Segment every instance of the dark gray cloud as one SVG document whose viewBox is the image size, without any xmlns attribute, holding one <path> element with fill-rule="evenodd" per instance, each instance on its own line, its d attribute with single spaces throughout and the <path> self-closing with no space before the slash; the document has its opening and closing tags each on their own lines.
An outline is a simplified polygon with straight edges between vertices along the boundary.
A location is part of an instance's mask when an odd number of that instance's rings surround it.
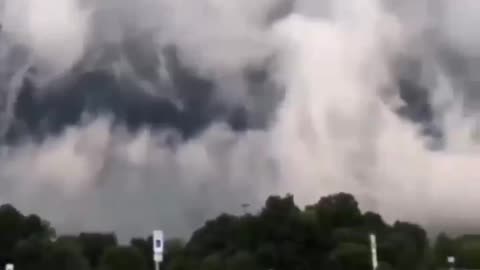
<svg viewBox="0 0 480 270">
<path fill-rule="evenodd" d="M 445 0 L 440 6 L 456 8 L 434 9 L 430 1 L 390 1 L 392 5 L 370 0 L 351 1 L 275 0 L 248 1 L 186 0 L 93 1 L 59 0 L 44 1 L 17 0 L 4 2 L 2 31 L 0 35 L 1 125 L 5 140 L 0 155 L 0 200 L 13 203 L 25 211 L 33 211 L 46 216 L 63 232 L 83 230 L 115 230 L 123 237 L 144 234 L 157 227 L 164 228 L 169 235 L 186 235 L 207 218 L 224 211 L 240 212 L 242 203 L 250 203 L 254 211 L 269 194 L 291 192 L 300 204 L 309 203 L 328 193 L 340 191 L 353 192 L 360 200 L 363 207 L 379 211 L 390 219 L 404 218 L 430 225 L 447 224 L 471 225 L 479 222 L 468 209 L 477 204 L 476 183 L 478 155 L 475 78 L 477 68 L 474 36 L 464 28 L 474 23 L 474 18 L 459 5 Z M 447 19 L 463 13 L 461 23 Z M 443 143 L 432 149 L 432 138 Z M 469 1 L 472 9 L 479 6 Z"/>
</svg>

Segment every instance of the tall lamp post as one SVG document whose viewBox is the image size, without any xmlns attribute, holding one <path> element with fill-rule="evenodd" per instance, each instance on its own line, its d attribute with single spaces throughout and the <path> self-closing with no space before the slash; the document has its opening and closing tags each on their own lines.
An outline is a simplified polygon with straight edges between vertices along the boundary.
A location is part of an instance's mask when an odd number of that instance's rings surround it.
<svg viewBox="0 0 480 270">
<path fill-rule="evenodd" d="M 376 237 L 373 233 L 369 235 L 370 241 L 371 252 L 372 268 L 374 270 L 376 270 L 378 266 L 377 250 L 376 241 Z"/>
<path fill-rule="evenodd" d="M 155 268 L 155 270 L 159 270 L 160 266 L 160 264 L 163 260 L 164 244 L 164 235 L 163 231 L 159 230 L 155 230 L 154 232 L 153 230 L 153 257 Z"/>
<path fill-rule="evenodd" d="M 455 268 L 455 257 L 451 256 L 449 256 L 448 258 L 447 256 L 447 261 L 449 265 L 449 269 L 452 270 L 456 269 Z"/>
</svg>

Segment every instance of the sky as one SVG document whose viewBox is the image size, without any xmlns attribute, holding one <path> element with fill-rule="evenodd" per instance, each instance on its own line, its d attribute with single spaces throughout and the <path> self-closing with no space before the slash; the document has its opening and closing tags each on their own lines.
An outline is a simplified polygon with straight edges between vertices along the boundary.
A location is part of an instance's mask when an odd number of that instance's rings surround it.
<svg viewBox="0 0 480 270">
<path fill-rule="evenodd" d="M 25 212 L 37 213 L 51 221 L 60 233 L 73 233 L 81 231 L 115 231 L 123 238 L 148 235 L 155 228 L 163 228 L 167 235 L 186 237 L 206 220 L 222 212 L 241 213 L 243 203 L 251 204 L 250 211 L 257 211 L 269 195 L 292 193 L 300 206 L 313 203 L 322 196 L 341 191 L 355 194 L 363 210 L 378 211 L 390 221 L 400 219 L 418 222 L 433 231 L 447 230 L 452 232 L 474 230 L 480 222 L 474 211 L 480 200 L 477 195 L 479 173 L 476 167 L 480 158 L 478 139 L 479 34 L 476 25 L 480 4 L 474 0 L 348 0 L 344 1 L 316 0 L 101 0 L 2 0 L 0 4 L 0 137 L 0 202 L 12 204 Z"/>
</svg>

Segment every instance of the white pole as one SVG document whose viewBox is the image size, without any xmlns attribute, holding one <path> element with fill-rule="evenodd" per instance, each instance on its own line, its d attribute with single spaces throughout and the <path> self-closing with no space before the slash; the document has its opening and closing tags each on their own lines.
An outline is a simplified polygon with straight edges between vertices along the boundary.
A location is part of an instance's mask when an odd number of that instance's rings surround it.
<svg viewBox="0 0 480 270">
<path fill-rule="evenodd" d="M 450 268 L 448 269 L 453 270 L 455 269 L 455 257 L 451 256 L 450 256 L 446 258 L 448 259 L 447 260 L 449 264 Z"/>
<path fill-rule="evenodd" d="M 370 234 L 370 238 L 371 254 L 372 266 L 373 270 L 376 270 L 378 266 L 377 250 L 376 243 L 376 238 L 375 234 Z"/>
<path fill-rule="evenodd" d="M 154 232 L 153 230 L 153 257 L 155 268 L 155 270 L 159 270 L 160 268 L 160 263 L 161 263 L 163 259 L 164 243 L 164 236 L 163 231 L 159 230 L 155 230 Z"/>
</svg>

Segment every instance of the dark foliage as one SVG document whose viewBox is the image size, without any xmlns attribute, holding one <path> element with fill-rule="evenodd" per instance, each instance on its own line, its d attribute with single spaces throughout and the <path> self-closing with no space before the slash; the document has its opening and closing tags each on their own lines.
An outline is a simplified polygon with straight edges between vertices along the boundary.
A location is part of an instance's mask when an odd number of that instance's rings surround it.
<svg viewBox="0 0 480 270">
<path fill-rule="evenodd" d="M 450 239 L 446 234 L 439 234 L 434 245 L 430 247 L 425 230 L 417 224 L 398 221 L 391 225 L 386 223 L 379 214 L 371 212 L 362 213 L 355 198 L 351 194 L 339 193 L 322 198 L 316 203 L 301 209 L 295 205 L 293 196 L 273 196 L 267 199 L 264 207 L 256 214 L 246 214 L 242 216 L 223 214 L 207 222 L 193 234 L 188 243 L 178 239 L 166 240 L 164 259 L 160 269 L 171 270 L 259 270 L 264 269 L 289 270 L 293 269 L 364 270 L 372 269 L 368 234 L 375 233 L 377 238 L 379 270 L 443 269 L 448 267 L 447 257 L 455 255 L 457 267 L 475 269 L 480 267 L 480 236 L 468 235 Z M 115 234 L 84 233 L 74 236 L 63 236 L 56 238 L 54 231 L 47 222 L 35 215 L 25 216 L 10 205 L 0 206 L 0 267 L 12 261 L 19 270 L 41 269 L 58 270 L 117 270 L 128 269 L 149 270 L 154 269 L 152 249 L 152 238 L 133 238 L 128 246 L 119 246 Z"/>
</svg>

